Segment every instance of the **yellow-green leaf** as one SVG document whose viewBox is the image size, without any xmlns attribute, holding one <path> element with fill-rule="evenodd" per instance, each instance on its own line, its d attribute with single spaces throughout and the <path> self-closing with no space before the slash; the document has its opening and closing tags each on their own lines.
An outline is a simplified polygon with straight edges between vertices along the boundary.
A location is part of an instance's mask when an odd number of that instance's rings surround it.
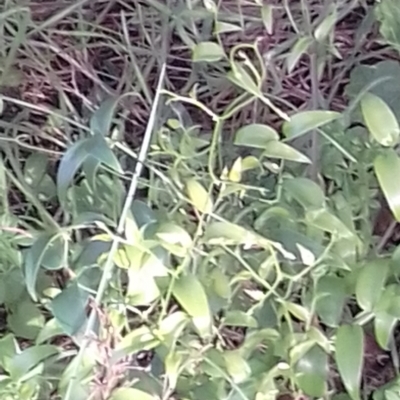
<svg viewBox="0 0 400 400">
<path fill-rule="evenodd" d="M 336 7 L 331 14 L 326 17 L 316 29 L 314 33 L 314 35 L 317 41 L 322 42 L 325 40 L 332 31 L 337 21 L 338 15 L 337 17 L 337 12 Z"/>
<path fill-rule="evenodd" d="M 189 314 L 192 319 L 194 325 L 202 337 L 210 336 L 212 319 L 207 298 L 206 293 L 202 285 L 195 275 L 189 274 L 180 276 L 174 284 L 172 292 L 174 296 L 183 309 Z"/>
<path fill-rule="evenodd" d="M 397 221 L 400 222 L 400 179 L 399 181 L 400 173 L 400 159 L 394 150 L 388 149 L 376 157 L 374 161 L 374 169 L 381 188 L 392 212 Z"/>
<path fill-rule="evenodd" d="M 361 103 L 361 107 L 364 120 L 372 137 L 379 143 L 384 146 L 394 146 L 398 141 L 400 130 L 399 125 L 395 115 L 388 105 L 379 97 L 371 93 L 366 93 L 362 98 Z"/>
<path fill-rule="evenodd" d="M 202 185 L 193 178 L 186 183 L 186 187 L 189 198 L 194 206 L 199 212 L 204 213 L 211 213 L 213 206 L 213 202 L 210 196 Z"/>
<path fill-rule="evenodd" d="M 225 57 L 225 53 L 223 48 L 219 44 L 212 42 L 203 42 L 194 46 L 192 56 L 192 60 L 195 62 L 214 62 L 218 61 L 224 57 Z"/>
</svg>

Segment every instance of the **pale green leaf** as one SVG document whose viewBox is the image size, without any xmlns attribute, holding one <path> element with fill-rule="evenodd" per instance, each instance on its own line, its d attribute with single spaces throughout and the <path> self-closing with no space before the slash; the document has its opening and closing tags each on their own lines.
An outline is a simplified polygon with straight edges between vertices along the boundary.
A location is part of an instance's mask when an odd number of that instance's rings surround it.
<svg viewBox="0 0 400 400">
<path fill-rule="evenodd" d="M 374 327 L 375 335 L 377 342 L 382 349 L 389 350 L 389 345 L 391 336 L 395 327 L 397 323 L 397 318 L 391 315 L 384 311 L 375 313 L 374 323 Z"/>
<path fill-rule="evenodd" d="M 400 159 L 394 150 L 388 149 L 376 157 L 374 161 L 374 170 L 383 193 L 394 216 L 397 221 L 400 222 L 400 181 L 398 178 L 400 175 Z"/>
<path fill-rule="evenodd" d="M 194 206 L 199 212 L 204 213 L 211 213 L 213 206 L 213 202 L 211 197 L 204 188 L 198 181 L 194 179 L 190 179 L 186 184 L 186 188 L 189 198 Z"/>
<path fill-rule="evenodd" d="M 297 150 L 290 146 L 284 143 L 277 141 L 270 141 L 266 146 L 264 152 L 263 150 L 263 155 L 270 158 L 275 158 L 302 163 L 311 163 L 311 160 L 306 156 L 301 153 Z"/>
<path fill-rule="evenodd" d="M 290 52 L 286 60 L 286 62 L 289 75 L 294 69 L 298 63 L 301 57 L 305 54 L 312 43 L 313 39 L 309 37 L 300 37 L 296 42 Z"/>
<path fill-rule="evenodd" d="M 264 25 L 268 34 L 271 35 L 273 32 L 273 24 L 274 18 L 273 11 L 274 9 L 272 5 L 268 4 L 263 4 L 261 8 L 261 14 Z"/>
<path fill-rule="evenodd" d="M 338 19 L 338 14 L 336 8 L 335 8 L 332 13 L 329 14 L 318 26 L 315 30 L 314 35 L 317 41 L 322 42 L 326 39 L 333 30 L 334 27 Z"/>
<path fill-rule="evenodd" d="M 225 53 L 223 48 L 217 43 L 211 42 L 203 42 L 194 46 L 192 53 L 192 60 L 195 62 L 214 62 L 218 61 L 224 57 L 225 57 Z"/>
<path fill-rule="evenodd" d="M 276 130 L 266 125 L 258 124 L 252 124 L 241 127 L 235 134 L 234 145 L 251 147 L 264 149 L 269 142 L 279 140 L 279 136 Z"/>
<path fill-rule="evenodd" d="M 224 33 L 241 31 L 242 29 L 240 26 L 233 24 L 225 22 L 217 21 L 215 25 L 215 34 L 220 34 Z"/>
<path fill-rule="evenodd" d="M 112 394 L 110 400 L 155 400 L 158 399 L 154 396 L 141 390 L 134 388 L 121 387 L 121 388 L 116 389 Z"/>
<path fill-rule="evenodd" d="M 315 207 L 322 208 L 325 203 L 325 198 L 324 193 L 319 185 L 318 185 L 313 181 L 307 178 L 297 177 L 298 178 L 286 179 L 283 182 L 283 186 L 284 190 L 288 192 L 292 198 L 299 202 L 306 210 L 310 207 Z"/>
<path fill-rule="evenodd" d="M 367 93 L 362 97 L 361 106 L 364 120 L 369 131 L 373 138 L 379 143 L 384 146 L 394 146 L 398 141 L 400 130 L 399 125 L 395 115 L 387 104 L 379 97 L 371 93 Z"/>
<path fill-rule="evenodd" d="M 339 112 L 316 110 L 318 111 L 306 111 L 298 113 L 290 117 L 290 121 L 286 121 L 283 125 L 283 132 L 286 137 L 290 139 L 300 136 L 329 123 L 339 118 L 341 115 Z"/>
</svg>

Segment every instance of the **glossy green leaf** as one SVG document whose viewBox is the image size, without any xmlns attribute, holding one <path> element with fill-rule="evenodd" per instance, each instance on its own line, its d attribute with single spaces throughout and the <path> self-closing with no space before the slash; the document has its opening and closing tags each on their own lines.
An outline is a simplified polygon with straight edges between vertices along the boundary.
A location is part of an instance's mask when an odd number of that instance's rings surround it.
<svg viewBox="0 0 400 400">
<path fill-rule="evenodd" d="M 338 19 L 338 16 L 336 8 L 335 8 L 332 13 L 329 14 L 318 26 L 315 30 L 314 35 L 317 41 L 322 42 L 326 39 L 333 30 L 334 27 Z"/>
<path fill-rule="evenodd" d="M 180 276 L 174 284 L 172 291 L 174 296 L 184 310 L 192 317 L 193 323 L 202 337 L 207 337 L 210 333 L 212 320 L 206 293 L 202 285 L 196 276 L 189 274 Z"/>
<path fill-rule="evenodd" d="M 396 178 L 400 175 L 400 159 L 394 150 L 390 149 L 387 149 L 375 158 L 374 163 L 374 168 L 378 181 L 393 214 L 398 222 L 400 222 L 400 180 Z"/>
<path fill-rule="evenodd" d="M 85 323 L 87 319 L 86 309 L 88 298 L 88 293 L 79 287 L 75 281 L 53 299 L 50 306 L 54 317 L 67 335 L 71 336 L 77 333 Z"/>
<path fill-rule="evenodd" d="M 265 149 L 266 145 L 273 140 L 279 140 L 279 136 L 276 130 L 266 125 L 258 124 L 252 124 L 241 127 L 237 132 L 235 136 L 234 143 L 235 145 L 251 147 Z"/>
<path fill-rule="evenodd" d="M 309 37 L 300 37 L 296 42 L 290 52 L 286 60 L 288 72 L 290 74 L 294 69 L 297 65 L 301 57 L 305 54 L 312 43 L 313 39 Z"/>
<path fill-rule="evenodd" d="M 384 146 L 394 146 L 398 141 L 400 130 L 399 125 L 395 115 L 387 104 L 379 97 L 371 93 L 367 93 L 362 97 L 361 106 L 364 120 L 369 131 L 373 138 L 379 143 Z"/>
<path fill-rule="evenodd" d="M 334 276 L 324 276 L 318 280 L 316 292 L 318 297 L 315 307 L 316 312 L 323 323 L 331 327 L 337 327 L 341 320 L 347 295 L 346 292 L 346 284 L 345 279 Z"/>
<path fill-rule="evenodd" d="M 327 111 L 320 111 L 307 111 L 301 112 L 291 116 L 290 121 L 286 121 L 283 125 L 282 129 L 285 136 L 290 139 L 300 136 L 329 123 L 339 118 L 341 114 L 337 112 Z"/>
<path fill-rule="evenodd" d="M 362 328 L 357 325 L 352 326 L 348 325 L 343 325 L 337 330 L 335 342 L 335 357 L 340 376 L 347 391 L 353 400 L 360 400 L 361 375 L 363 366 L 364 346 L 364 334 Z"/>
<path fill-rule="evenodd" d="M 327 389 L 327 381 L 329 369 L 328 359 L 328 355 L 323 351 L 321 347 L 314 345 L 308 352 L 299 359 L 295 366 L 296 382 L 298 386 L 306 395 L 319 398 L 323 397 Z"/>
<path fill-rule="evenodd" d="M 110 400 L 154 400 L 157 398 L 156 397 L 150 394 L 135 388 L 117 388 L 113 393 Z"/>
<path fill-rule="evenodd" d="M 225 57 L 225 52 L 223 48 L 217 43 L 211 42 L 203 42 L 196 45 L 195 46 L 192 51 L 192 60 L 195 62 L 214 62 L 218 61 L 224 57 Z"/>
<path fill-rule="evenodd" d="M 378 344 L 385 350 L 389 350 L 389 345 L 390 339 L 397 322 L 397 318 L 389 314 L 385 311 L 381 311 L 383 312 L 378 312 L 373 315 L 375 315 L 374 322 L 374 326 L 375 336 Z"/>
<path fill-rule="evenodd" d="M 16 380 L 20 379 L 34 367 L 39 363 L 43 361 L 47 358 L 58 353 L 57 347 L 52 345 L 41 345 L 39 346 L 33 346 L 26 349 L 21 353 L 14 356 L 9 365 L 10 374 L 12 378 Z"/>
<path fill-rule="evenodd" d="M 384 286 L 389 270 L 389 263 L 385 260 L 382 259 L 369 262 L 363 266 L 356 283 L 356 299 L 361 308 L 366 311 L 372 311 L 379 299 L 384 288 Z"/>
<path fill-rule="evenodd" d="M 199 212 L 204 213 L 211 213 L 213 206 L 213 202 L 211 197 L 204 188 L 198 181 L 194 179 L 190 179 L 190 180 L 186 182 L 186 188 L 189 198 L 194 206 Z"/>
<path fill-rule="evenodd" d="M 275 158 L 302 163 L 311 163 L 311 160 L 306 156 L 292 147 L 284 143 L 277 141 L 270 141 L 266 146 L 262 155 L 271 158 Z"/>
<path fill-rule="evenodd" d="M 117 106 L 119 99 L 111 98 L 104 101 L 100 106 L 94 113 L 90 120 L 90 128 L 93 135 L 97 135 L 106 136 L 110 133 L 112 121 L 116 106 Z"/>
<path fill-rule="evenodd" d="M 325 197 L 323 192 L 320 186 L 313 181 L 307 178 L 297 177 L 298 178 L 286 179 L 283 182 L 283 186 L 284 190 L 288 192 L 291 196 L 291 197 L 297 201 L 306 209 L 310 207 L 322 208 L 325 203 Z"/>
</svg>

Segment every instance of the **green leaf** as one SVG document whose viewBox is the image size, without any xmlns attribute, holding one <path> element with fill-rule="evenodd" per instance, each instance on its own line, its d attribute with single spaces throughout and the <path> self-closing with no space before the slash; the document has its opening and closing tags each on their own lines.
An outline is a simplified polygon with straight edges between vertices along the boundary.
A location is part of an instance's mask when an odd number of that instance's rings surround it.
<svg viewBox="0 0 400 400">
<path fill-rule="evenodd" d="M 400 109 L 398 105 L 400 102 L 400 66 L 398 62 L 394 60 L 386 60 L 370 66 L 366 65 L 361 65 L 354 68 L 351 73 L 350 78 L 350 83 L 346 87 L 345 91 L 347 96 L 352 99 L 354 104 L 350 109 L 354 108 L 354 105 L 358 104 L 357 102 L 366 90 L 382 99 L 394 113 L 399 121 L 400 119 Z M 359 117 L 355 120 L 361 121 L 362 115 L 357 115 L 353 117 Z"/>
<path fill-rule="evenodd" d="M 393 46 L 398 50 L 400 49 L 400 12 L 397 0 L 382 0 L 377 2 L 375 10 L 377 19 L 380 23 L 380 32 L 387 42 Z"/>
<path fill-rule="evenodd" d="M 25 301 L 18 303 L 12 314 L 10 313 L 7 318 L 7 322 L 10 329 L 14 332 L 16 336 L 26 339 L 32 340 L 36 338 L 40 331 L 43 327 L 45 323 L 45 319 L 41 312 L 39 311 L 37 306 L 30 301 Z"/>
<path fill-rule="evenodd" d="M 334 276 L 324 276 L 318 280 L 316 292 L 318 296 L 315 307 L 316 312 L 324 324 L 331 327 L 337 327 L 341 320 L 347 295 L 346 296 L 345 285 L 346 284 L 345 279 Z"/>
<path fill-rule="evenodd" d="M 57 321 L 67 335 L 72 336 L 76 334 L 80 330 L 87 320 L 86 309 L 88 298 L 88 293 L 79 287 L 75 281 L 54 298 L 51 303 L 51 309 L 54 316 Z"/>
<path fill-rule="evenodd" d="M 301 153 L 292 147 L 284 143 L 277 141 L 272 141 L 267 144 L 263 153 L 263 156 L 298 162 L 301 163 L 311 163 L 311 160 L 306 156 Z"/>
<path fill-rule="evenodd" d="M 93 135 L 100 135 L 104 137 L 108 135 L 110 131 L 112 121 L 116 106 L 117 106 L 119 99 L 111 98 L 104 101 L 100 106 L 94 113 L 90 120 L 90 128 Z"/>
<path fill-rule="evenodd" d="M 397 322 L 397 318 L 388 314 L 387 312 L 384 311 L 375 313 L 374 323 L 374 327 L 375 335 L 377 342 L 384 350 L 389 350 L 389 344 L 392 333 L 395 327 Z"/>
<path fill-rule="evenodd" d="M 376 260 L 369 262 L 363 266 L 356 283 L 356 299 L 361 308 L 366 311 L 372 311 L 379 299 L 384 288 L 384 286 L 389 270 L 389 263 L 385 260 Z"/>
<path fill-rule="evenodd" d="M 13 334 L 8 334 L 0 338 L 0 367 L 9 373 L 9 367 L 13 357 L 17 354 L 18 346 L 17 342 Z"/>
<path fill-rule="evenodd" d="M 223 48 L 219 44 L 212 42 L 203 42 L 194 46 L 192 53 L 192 58 L 193 62 L 215 62 L 225 57 L 225 53 Z"/>
<path fill-rule="evenodd" d="M 242 311 L 236 310 L 229 310 L 231 311 L 227 311 L 225 316 L 222 321 L 224 325 L 229 326 L 239 326 L 253 328 L 257 328 L 258 326 L 257 320 L 253 317 Z"/>
<path fill-rule="evenodd" d="M 73 179 L 76 173 L 88 157 L 91 156 L 111 168 L 121 173 L 123 172 L 116 157 L 108 146 L 107 143 L 103 137 L 99 135 L 95 135 L 79 141 L 73 144 L 66 152 L 61 160 L 57 174 L 57 182 L 58 196 L 61 203 L 65 202 L 67 195 L 67 190 Z"/>
<path fill-rule="evenodd" d="M 331 234 L 337 235 L 340 237 L 352 237 L 353 233 L 349 229 L 340 219 L 325 209 L 317 209 L 319 210 L 308 211 L 306 214 L 306 221 L 311 225 Z"/>
<path fill-rule="evenodd" d="M 272 36 L 273 30 L 273 22 L 274 18 L 273 13 L 273 6 L 269 4 L 263 4 L 261 8 L 261 14 L 264 25 L 268 34 Z"/>
<path fill-rule="evenodd" d="M 329 123 L 339 118 L 341 114 L 337 112 L 327 111 L 320 111 L 306 111 L 298 113 L 294 115 L 290 119 L 290 121 L 286 121 L 283 125 L 283 133 L 287 138 L 292 139 L 300 136 Z"/>
<path fill-rule="evenodd" d="M 321 208 L 325 205 L 325 197 L 321 187 L 311 180 L 306 178 L 298 177 L 299 178 L 285 179 L 283 182 L 283 189 L 289 193 L 294 200 L 298 201 L 306 210 L 310 207 Z"/>
<path fill-rule="evenodd" d="M 24 167 L 24 177 L 27 184 L 32 188 L 37 189 L 37 187 L 40 183 L 46 173 L 48 164 L 48 157 L 42 153 L 36 152 L 38 153 L 32 153 L 26 160 Z"/>
<path fill-rule="evenodd" d="M 336 8 L 335 8 L 332 13 L 325 18 L 318 26 L 315 31 L 314 34 L 315 37 L 318 42 L 323 42 L 329 35 L 332 31 L 336 23 L 338 18 L 338 14 Z"/>
<path fill-rule="evenodd" d="M 323 397 L 327 389 L 327 381 L 329 368 L 328 367 L 328 357 L 321 347 L 314 345 L 306 354 L 302 356 L 295 366 L 296 382 L 298 386 L 306 395 L 319 398 Z"/>
<path fill-rule="evenodd" d="M 400 180 L 396 178 L 400 176 L 400 159 L 394 150 L 390 149 L 387 149 L 375 158 L 374 163 L 374 168 L 376 176 L 390 208 L 396 220 L 400 223 Z"/>
<path fill-rule="evenodd" d="M 9 368 L 11 377 L 15 380 L 19 380 L 20 379 L 39 363 L 43 361 L 47 358 L 58 353 L 57 347 L 52 345 L 41 345 L 39 346 L 32 346 L 28 348 L 21 353 L 14 356 L 10 363 Z"/>
<path fill-rule="evenodd" d="M 379 97 L 371 93 L 366 93 L 362 98 L 361 103 L 361 107 L 365 123 L 370 133 L 377 142 L 384 146 L 394 146 L 398 141 L 400 130 L 398 122 L 395 115 L 386 103 Z"/>
<path fill-rule="evenodd" d="M 300 37 L 296 42 L 290 52 L 286 60 L 286 62 L 289 75 L 294 69 L 298 63 L 301 57 L 305 54 L 312 43 L 313 39 L 309 37 Z"/>
<path fill-rule="evenodd" d="M 24 269 L 25 279 L 27 290 L 31 297 L 36 301 L 37 299 L 35 287 L 38 273 L 44 256 L 51 242 L 53 235 L 44 233 L 40 235 L 35 241 L 31 247 L 27 252 L 25 260 Z"/>
<path fill-rule="evenodd" d="M 241 31 L 243 29 L 239 26 L 234 24 L 218 21 L 217 21 L 215 25 L 215 34 L 219 34 L 231 32 Z"/>
<path fill-rule="evenodd" d="M 229 79 L 233 83 L 247 92 L 253 95 L 258 97 L 262 96 L 261 91 L 257 85 L 257 84 L 245 69 L 241 65 L 237 63 L 233 63 L 231 71 L 227 75 Z"/>
<path fill-rule="evenodd" d="M 212 320 L 206 293 L 202 285 L 195 275 L 189 274 L 180 276 L 174 284 L 172 291 L 173 295 L 185 311 L 192 317 L 193 323 L 202 337 L 210 336 Z"/>
<path fill-rule="evenodd" d="M 232 378 L 233 382 L 238 383 L 244 382 L 251 374 L 251 370 L 249 365 L 244 359 L 238 350 L 231 351 L 226 351 L 222 354 L 225 361 L 225 366 L 229 374 Z"/>
<path fill-rule="evenodd" d="M 155 212 L 144 202 L 139 200 L 134 200 L 132 203 L 131 207 L 131 211 L 138 228 L 140 228 L 157 220 Z"/>
<path fill-rule="evenodd" d="M 111 397 L 110 400 L 154 400 L 157 398 L 156 397 L 150 394 L 135 388 L 118 388 L 113 392 Z"/>
<path fill-rule="evenodd" d="M 258 124 L 251 124 L 243 127 L 239 129 L 236 133 L 234 143 L 234 145 L 251 147 L 264 149 L 269 142 L 273 140 L 279 140 L 279 136 L 277 132 L 272 128 L 266 125 Z"/>
<path fill-rule="evenodd" d="M 199 212 L 204 213 L 211 213 L 213 206 L 213 202 L 211 197 L 204 188 L 201 184 L 194 179 L 190 179 L 190 180 L 186 182 L 186 188 L 189 198 L 194 206 Z"/>
<path fill-rule="evenodd" d="M 57 270 L 62 268 L 67 265 L 68 251 L 69 248 L 68 243 L 64 235 L 57 235 L 52 237 L 48 244 L 42 257 L 41 263 L 42 267 L 48 270 Z"/>
<path fill-rule="evenodd" d="M 362 328 L 359 326 L 342 325 L 337 332 L 335 342 L 335 357 L 339 372 L 345 387 L 347 391 L 353 400 L 360 400 L 361 374 L 363 366 L 364 346 L 364 336 Z"/>
</svg>

